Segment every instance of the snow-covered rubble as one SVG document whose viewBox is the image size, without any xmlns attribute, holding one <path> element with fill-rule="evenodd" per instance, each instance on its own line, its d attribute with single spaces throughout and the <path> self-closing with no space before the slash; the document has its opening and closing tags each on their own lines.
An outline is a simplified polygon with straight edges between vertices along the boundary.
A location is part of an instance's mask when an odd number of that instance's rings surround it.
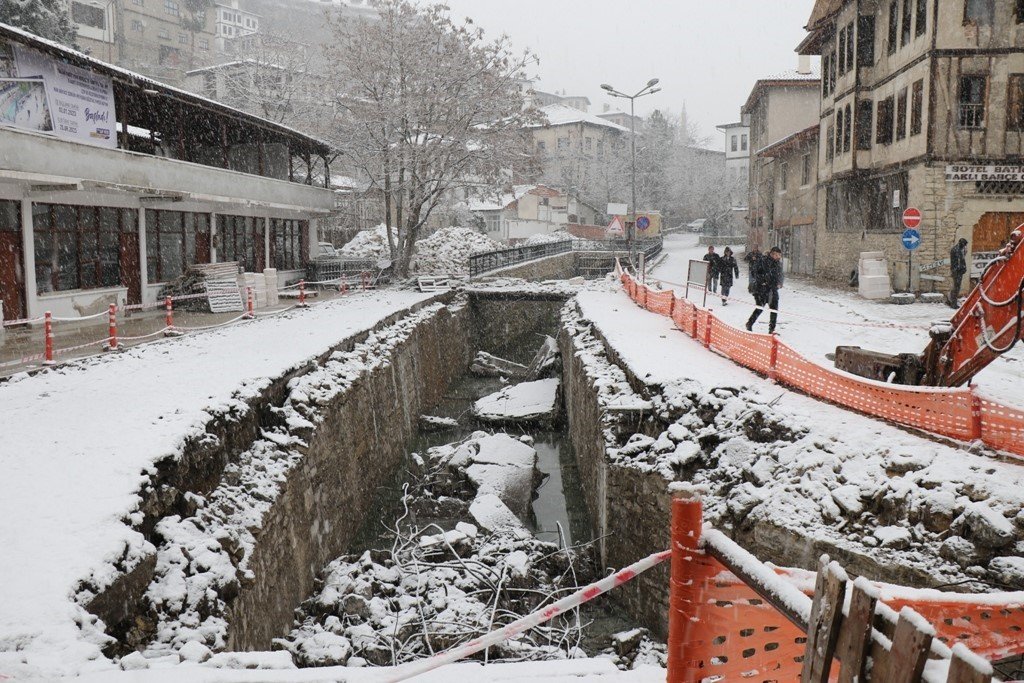
<svg viewBox="0 0 1024 683">
<path fill-rule="evenodd" d="M 460 274 L 469 272 L 469 257 L 474 254 L 498 249 L 501 245 L 475 229 L 460 227 L 449 227 L 440 229 L 428 237 L 417 242 L 415 251 L 414 270 L 422 274 Z"/>
<path fill-rule="evenodd" d="M 556 418 L 560 382 L 556 377 L 507 386 L 498 391 L 480 399 L 474 404 L 473 411 L 475 417 L 482 421 L 495 424 L 536 422 L 542 420 L 550 422 Z"/>
<path fill-rule="evenodd" d="M 631 369 L 645 381 L 651 403 L 663 427 L 652 435 L 607 429 L 609 459 L 617 466 L 659 473 L 668 481 L 686 481 L 707 487 L 705 514 L 709 522 L 734 534 L 762 534 L 773 528 L 873 559 L 877 566 L 940 583 L 977 579 L 967 587 L 973 591 L 996 586 L 1024 588 L 1015 563 L 1024 553 L 1024 472 L 1020 467 L 908 434 L 890 426 L 787 392 L 706 352 L 665 321 L 632 305 L 624 296 L 586 298 L 585 313 L 599 320 L 600 330 Z M 574 331 L 574 345 L 592 349 L 595 356 L 584 357 L 599 382 L 609 373 L 601 344 L 570 304 L 562 318 Z"/>
</svg>

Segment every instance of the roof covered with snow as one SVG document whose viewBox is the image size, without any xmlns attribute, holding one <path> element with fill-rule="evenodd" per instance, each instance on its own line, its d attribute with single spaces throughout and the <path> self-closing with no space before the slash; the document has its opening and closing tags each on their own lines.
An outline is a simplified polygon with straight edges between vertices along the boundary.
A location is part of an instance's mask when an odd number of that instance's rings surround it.
<svg viewBox="0 0 1024 683">
<path fill-rule="evenodd" d="M 816 87 L 820 80 L 820 72 L 816 67 L 805 71 L 799 70 L 788 70 L 767 76 L 756 81 L 746 102 L 741 108 L 741 113 L 747 114 L 763 92 L 771 88 Z"/>
<path fill-rule="evenodd" d="M 628 128 L 604 119 L 597 115 L 588 113 L 563 104 L 554 104 L 543 107 L 538 110 L 543 113 L 547 119 L 547 126 L 556 126 L 578 124 L 583 124 L 610 128 L 622 132 L 629 132 Z"/>
<path fill-rule="evenodd" d="M 475 198 L 470 198 L 467 202 L 470 211 L 499 211 L 507 208 L 526 195 L 542 188 L 549 191 L 548 196 L 562 194 L 558 191 L 541 184 L 523 184 L 514 186 L 510 192 L 505 192 L 497 196 L 491 195 Z"/>
</svg>

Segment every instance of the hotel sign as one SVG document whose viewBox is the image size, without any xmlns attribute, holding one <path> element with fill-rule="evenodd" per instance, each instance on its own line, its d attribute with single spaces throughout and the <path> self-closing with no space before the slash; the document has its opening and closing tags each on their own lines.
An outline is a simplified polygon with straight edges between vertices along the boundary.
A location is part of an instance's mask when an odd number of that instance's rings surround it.
<svg viewBox="0 0 1024 683">
<path fill-rule="evenodd" d="M 986 181 L 1009 182 L 1024 182 L 1024 166 L 988 165 L 947 165 L 945 175 L 946 182 L 973 182 Z"/>
</svg>

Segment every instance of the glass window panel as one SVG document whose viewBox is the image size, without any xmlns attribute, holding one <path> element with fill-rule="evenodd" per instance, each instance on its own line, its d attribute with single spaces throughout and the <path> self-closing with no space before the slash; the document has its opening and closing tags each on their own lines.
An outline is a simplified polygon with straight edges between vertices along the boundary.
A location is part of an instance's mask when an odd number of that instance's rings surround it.
<svg viewBox="0 0 1024 683">
<path fill-rule="evenodd" d="M 147 280 L 152 283 L 161 281 L 159 270 L 159 243 L 157 227 L 157 213 L 151 210 L 147 216 L 146 237 Z"/>
<path fill-rule="evenodd" d="M 106 207 L 99 208 L 99 225 L 101 231 L 112 232 L 116 232 L 119 230 L 118 215 L 118 209 Z"/>
<path fill-rule="evenodd" d="M 54 288 L 54 279 L 57 267 L 55 246 L 54 242 L 55 238 L 52 228 L 51 206 L 38 204 L 33 206 L 33 223 L 36 280 L 38 293 L 52 292 Z"/>
<path fill-rule="evenodd" d="M 137 232 L 137 212 L 132 209 L 120 209 L 121 223 L 121 231 L 129 233 Z"/>
<path fill-rule="evenodd" d="M 56 238 L 55 242 L 57 270 L 56 285 L 56 291 L 65 291 L 79 288 L 78 264 L 79 266 L 78 237 L 77 232 L 71 230 L 55 231 Z"/>
<path fill-rule="evenodd" d="M 0 202 L 0 231 L 16 232 L 20 230 L 20 207 L 18 202 L 5 200 Z"/>
<path fill-rule="evenodd" d="M 79 232 L 79 268 L 80 274 L 79 287 L 83 289 L 99 287 L 99 279 L 97 273 L 99 262 L 99 251 L 98 236 L 95 230 L 90 229 Z"/>
<path fill-rule="evenodd" d="M 161 280 L 165 282 L 173 280 L 182 274 L 181 234 L 170 231 L 164 232 L 161 225 L 160 242 L 160 262 Z"/>
<path fill-rule="evenodd" d="M 118 232 L 102 231 L 99 236 L 100 278 L 100 286 L 109 287 L 120 285 L 120 271 L 119 267 L 120 251 L 120 237 Z"/>
</svg>

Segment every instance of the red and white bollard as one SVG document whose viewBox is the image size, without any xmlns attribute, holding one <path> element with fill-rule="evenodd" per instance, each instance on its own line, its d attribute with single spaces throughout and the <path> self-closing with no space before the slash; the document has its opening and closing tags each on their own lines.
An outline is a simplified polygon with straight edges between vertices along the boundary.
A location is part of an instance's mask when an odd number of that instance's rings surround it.
<svg viewBox="0 0 1024 683">
<path fill-rule="evenodd" d="M 245 317 L 248 319 L 252 319 L 255 318 L 254 310 L 254 306 L 253 287 L 247 287 L 247 312 Z"/>
<path fill-rule="evenodd" d="M 165 299 L 165 325 L 164 336 L 171 336 L 175 335 L 174 324 L 173 301 L 171 296 L 167 296 Z"/>
<path fill-rule="evenodd" d="M 370 273 L 365 271 L 361 273 L 361 280 L 362 288 L 364 291 L 370 288 Z"/>
<path fill-rule="evenodd" d="M 300 280 L 299 285 L 299 290 L 298 307 L 307 307 L 308 305 L 306 301 L 305 288 L 305 280 Z"/>
<path fill-rule="evenodd" d="M 117 328 L 116 318 L 117 308 L 116 304 L 109 304 L 108 315 L 108 343 L 104 350 L 113 351 L 118 351 Z"/>
<path fill-rule="evenodd" d="M 347 294 L 349 289 L 348 284 L 346 281 L 342 281 L 339 286 L 339 290 L 342 295 Z"/>
<path fill-rule="evenodd" d="M 50 311 L 44 312 L 44 365 L 54 365 L 54 359 L 53 338 L 52 315 Z"/>
</svg>

